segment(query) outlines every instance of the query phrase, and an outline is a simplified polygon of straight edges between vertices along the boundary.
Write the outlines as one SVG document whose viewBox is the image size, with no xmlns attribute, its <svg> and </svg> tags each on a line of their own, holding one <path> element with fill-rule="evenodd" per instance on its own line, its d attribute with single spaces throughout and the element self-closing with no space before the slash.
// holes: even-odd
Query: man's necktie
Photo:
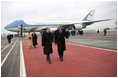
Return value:
<svg viewBox="0 0 118 78">
<path fill-rule="evenodd" d="M 60 34 L 62 34 L 62 30 L 61 29 L 59 30 Z"/>
</svg>

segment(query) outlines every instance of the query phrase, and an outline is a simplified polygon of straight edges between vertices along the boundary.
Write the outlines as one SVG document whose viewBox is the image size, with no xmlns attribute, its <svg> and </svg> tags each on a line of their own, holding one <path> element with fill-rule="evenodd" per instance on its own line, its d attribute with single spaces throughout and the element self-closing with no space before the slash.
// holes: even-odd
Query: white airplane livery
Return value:
<svg viewBox="0 0 118 78">
<path fill-rule="evenodd" d="M 85 17 L 81 22 L 73 23 L 72 22 L 70 23 L 65 22 L 67 23 L 59 23 L 53 24 L 55 23 L 51 24 L 33 24 L 35 25 L 31 24 L 27 24 L 22 20 L 17 20 L 11 23 L 4 27 L 6 30 L 19 33 L 20 32 L 19 25 L 22 25 L 23 27 L 23 32 L 40 32 L 40 33 L 44 32 L 47 27 L 49 27 L 52 33 L 53 32 L 57 30 L 57 26 L 60 24 L 61 25 L 63 29 L 74 28 L 76 30 L 81 30 L 87 27 L 87 26 L 97 22 L 107 21 L 111 19 L 97 20 L 93 21 L 93 17 L 95 12 L 95 10 L 91 10 Z"/>
</svg>

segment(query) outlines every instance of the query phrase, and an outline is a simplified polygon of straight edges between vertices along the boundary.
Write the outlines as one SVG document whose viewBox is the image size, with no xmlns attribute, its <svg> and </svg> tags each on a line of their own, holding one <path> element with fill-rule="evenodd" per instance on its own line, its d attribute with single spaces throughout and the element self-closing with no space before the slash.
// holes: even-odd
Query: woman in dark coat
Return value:
<svg viewBox="0 0 118 78">
<path fill-rule="evenodd" d="M 53 37 L 50 31 L 50 28 L 48 28 L 47 27 L 46 32 L 43 33 L 42 38 L 42 43 L 44 54 L 47 55 L 47 60 L 49 63 L 50 64 L 51 64 L 50 55 L 52 53 L 53 53 L 52 47 Z"/>
<path fill-rule="evenodd" d="M 58 54 L 60 58 L 61 61 L 63 61 L 63 53 L 66 49 L 65 41 L 65 37 L 68 41 L 68 38 L 65 30 L 61 28 L 61 25 L 58 25 L 58 30 L 56 30 L 54 36 L 55 34 L 55 43 L 57 44 L 58 50 Z"/>
<path fill-rule="evenodd" d="M 37 42 L 37 36 L 35 32 L 33 32 L 32 36 L 32 40 L 34 48 L 36 48 Z"/>
</svg>

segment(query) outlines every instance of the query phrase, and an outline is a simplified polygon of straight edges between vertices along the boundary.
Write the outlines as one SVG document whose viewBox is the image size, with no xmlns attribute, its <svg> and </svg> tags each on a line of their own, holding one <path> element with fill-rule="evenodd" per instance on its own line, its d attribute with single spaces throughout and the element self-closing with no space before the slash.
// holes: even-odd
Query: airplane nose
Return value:
<svg viewBox="0 0 118 78">
<path fill-rule="evenodd" d="M 6 27 L 5 25 L 4 29 L 8 28 Z"/>
<path fill-rule="evenodd" d="M 9 26 L 5 26 L 4 29 L 7 29 L 8 27 Z"/>
<path fill-rule="evenodd" d="M 4 28 L 4 29 L 9 30 L 9 26 L 7 24 Z"/>
</svg>

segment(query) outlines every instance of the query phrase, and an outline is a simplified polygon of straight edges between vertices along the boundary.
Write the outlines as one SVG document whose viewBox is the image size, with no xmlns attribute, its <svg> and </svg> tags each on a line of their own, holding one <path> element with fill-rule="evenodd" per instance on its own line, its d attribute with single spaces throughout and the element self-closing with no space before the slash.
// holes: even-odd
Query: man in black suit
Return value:
<svg viewBox="0 0 118 78">
<path fill-rule="evenodd" d="M 50 65 L 51 63 L 50 54 L 54 53 L 53 52 L 52 47 L 53 37 L 50 31 L 50 28 L 46 28 L 46 32 L 43 33 L 42 38 L 42 43 L 44 54 L 45 55 L 47 55 L 47 60 L 49 63 Z"/>
<path fill-rule="evenodd" d="M 63 52 L 66 50 L 65 39 L 66 38 L 68 42 L 68 36 L 67 38 L 66 31 L 60 27 L 62 26 L 60 25 L 58 25 L 58 30 L 56 30 L 54 36 L 55 34 L 55 39 L 54 37 L 55 41 L 55 44 L 57 44 L 58 50 L 58 54 L 60 58 L 61 61 L 63 61 Z"/>
<path fill-rule="evenodd" d="M 66 34 L 69 39 L 70 36 L 70 34 L 69 30 L 66 30 Z"/>
<path fill-rule="evenodd" d="M 105 30 L 104 28 L 104 36 L 106 36 L 107 32 L 106 28 Z"/>
<path fill-rule="evenodd" d="M 7 35 L 8 43 L 11 43 L 12 36 L 9 34 Z"/>
</svg>

